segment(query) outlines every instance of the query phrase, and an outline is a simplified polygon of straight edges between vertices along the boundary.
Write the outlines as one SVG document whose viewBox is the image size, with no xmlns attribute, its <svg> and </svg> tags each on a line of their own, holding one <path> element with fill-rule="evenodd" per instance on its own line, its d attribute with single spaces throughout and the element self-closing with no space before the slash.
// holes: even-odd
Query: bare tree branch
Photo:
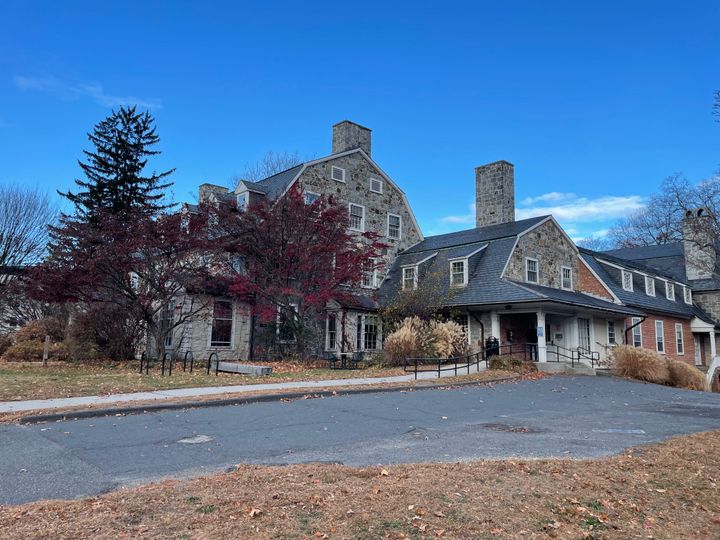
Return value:
<svg viewBox="0 0 720 540">
<path fill-rule="evenodd" d="M 232 179 L 232 185 L 235 189 L 241 180 L 246 180 L 255 182 L 296 166 L 303 162 L 298 152 L 275 152 L 271 150 L 266 153 L 258 162 L 252 164 L 248 163 L 242 173 Z"/>
</svg>

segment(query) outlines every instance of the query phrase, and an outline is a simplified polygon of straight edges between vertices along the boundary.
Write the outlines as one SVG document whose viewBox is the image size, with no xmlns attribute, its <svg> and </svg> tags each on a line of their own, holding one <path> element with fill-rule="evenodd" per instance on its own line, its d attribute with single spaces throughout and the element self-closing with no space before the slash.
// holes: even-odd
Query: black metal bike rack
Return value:
<svg viewBox="0 0 720 540">
<path fill-rule="evenodd" d="M 216 376 L 218 375 L 219 371 L 219 367 L 220 361 L 217 352 L 213 352 L 209 355 L 207 365 L 207 372 L 208 376 L 210 373 L 212 360 L 214 356 L 216 360 L 215 372 Z"/>
</svg>

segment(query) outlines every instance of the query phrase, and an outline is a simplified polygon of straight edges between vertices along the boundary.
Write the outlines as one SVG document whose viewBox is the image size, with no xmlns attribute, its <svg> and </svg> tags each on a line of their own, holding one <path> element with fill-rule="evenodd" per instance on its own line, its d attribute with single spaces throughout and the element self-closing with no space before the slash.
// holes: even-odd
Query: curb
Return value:
<svg viewBox="0 0 720 540">
<path fill-rule="evenodd" d="M 518 379 L 520 377 L 504 377 L 497 379 L 482 381 L 466 381 L 453 383 L 412 386 L 407 385 L 387 388 L 363 388 L 347 390 L 317 390 L 309 389 L 303 392 L 295 392 L 220 399 L 216 400 L 201 400 L 178 403 L 160 403 L 141 406 L 131 406 L 41 414 L 22 417 L 16 422 L 26 424 L 71 420 L 123 414 L 139 414 L 150 412 L 227 406 L 300 399 L 308 395 L 322 397 L 337 397 L 345 395 L 351 395 L 405 391 L 430 390 L 452 387 L 479 386 Z"/>
</svg>

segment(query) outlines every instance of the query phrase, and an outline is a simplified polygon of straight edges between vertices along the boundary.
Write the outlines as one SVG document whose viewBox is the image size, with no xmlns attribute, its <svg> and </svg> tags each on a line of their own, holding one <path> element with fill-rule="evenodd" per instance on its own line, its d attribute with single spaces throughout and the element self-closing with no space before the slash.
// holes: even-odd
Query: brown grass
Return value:
<svg viewBox="0 0 720 540">
<path fill-rule="evenodd" d="M 670 384 L 670 374 L 666 360 L 660 355 L 647 349 L 633 347 L 625 345 L 616 347 L 613 351 L 613 370 L 616 375 L 658 384 Z"/>
<path fill-rule="evenodd" d="M 668 365 L 670 382 L 671 386 L 693 390 L 708 391 L 707 379 L 704 373 L 703 373 L 693 366 L 681 361 L 672 359 L 667 360 Z"/>
<path fill-rule="evenodd" d="M 335 370 L 304 364 L 285 362 L 256 362 L 254 363 L 273 366 L 273 374 L 265 377 L 254 377 L 232 374 L 206 375 L 203 362 L 196 363 L 194 373 L 184 372 L 177 364 L 172 376 L 161 376 L 159 366 L 153 366 L 149 375 L 139 374 L 137 362 L 119 363 L 79 364 L 66 362 L 51 362 L 47 368 L 37 363 L 12 363 L 0 362 L 0 401 L 40 399 L 79 396 L 112 394 L 176 388 L 235 385 L 298 381 L 388 376 L 403 374 L 402 368 L 374 368 L 359 370 Z"/>
<path fill-rule="evenodd" d="M 716 449 L 720 443 L 720 432 L 708 432 L 674 439 L 608 459 L 587 461 L 527 460 L 482 461 L 458 464 L 405 465 L 384 468 L 358 468 L 315 464 L 284 467 L 242 466 L 235 472 L 185 481 L 168 481 L 82 500 L 43 502 L 0 508 L 0 537 L 28 539 L 43 538 L 145 538 L 372 539 L 439 538 L 462 539 L 613 539 L 648 538 L 666 540 L 720 537 L 720 492 L 718 488 Z"/>
</svg>

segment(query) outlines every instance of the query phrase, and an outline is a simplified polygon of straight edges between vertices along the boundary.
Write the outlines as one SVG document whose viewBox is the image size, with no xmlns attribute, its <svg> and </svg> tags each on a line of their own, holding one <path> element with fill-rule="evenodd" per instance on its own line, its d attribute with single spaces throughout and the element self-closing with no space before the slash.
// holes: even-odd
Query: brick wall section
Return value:
<svg viewBox="0 0 720 540">
<path fill-rule="evenodd" d="M 663 321 L 663 332 L 665 344 L 665 356 L 675 359 L 683 361 L 691 365 L 695 365 L 695 351 L 694 340 L 690 325 L 690 321 L 681 319 L 656 315 L 649 315 L 645 321 L 641 324 L 642 338 L 642 346 L 653 351 L 657 351 L 656 344 L 655 321 Z M 676 322 L 682 324 L 684 341 L 684 355 L 678 355 L 676 347 L 675 326 Z M 628 334 L 628 344 L 632 345 L 632 330 Z M 627 328 L 633 325 L 632 319 L 626 319 Z"/>
<path fill-rule="evenodd" d="M 580 261 L 578 265 L 578 282 L 576 287 L 578 291 L 587 293 L 591 295 L 605 299 L 612 302 L 614 300 L 612 296 L 603 285 L 592 273 L 583 262 Z"/>
</svg>

